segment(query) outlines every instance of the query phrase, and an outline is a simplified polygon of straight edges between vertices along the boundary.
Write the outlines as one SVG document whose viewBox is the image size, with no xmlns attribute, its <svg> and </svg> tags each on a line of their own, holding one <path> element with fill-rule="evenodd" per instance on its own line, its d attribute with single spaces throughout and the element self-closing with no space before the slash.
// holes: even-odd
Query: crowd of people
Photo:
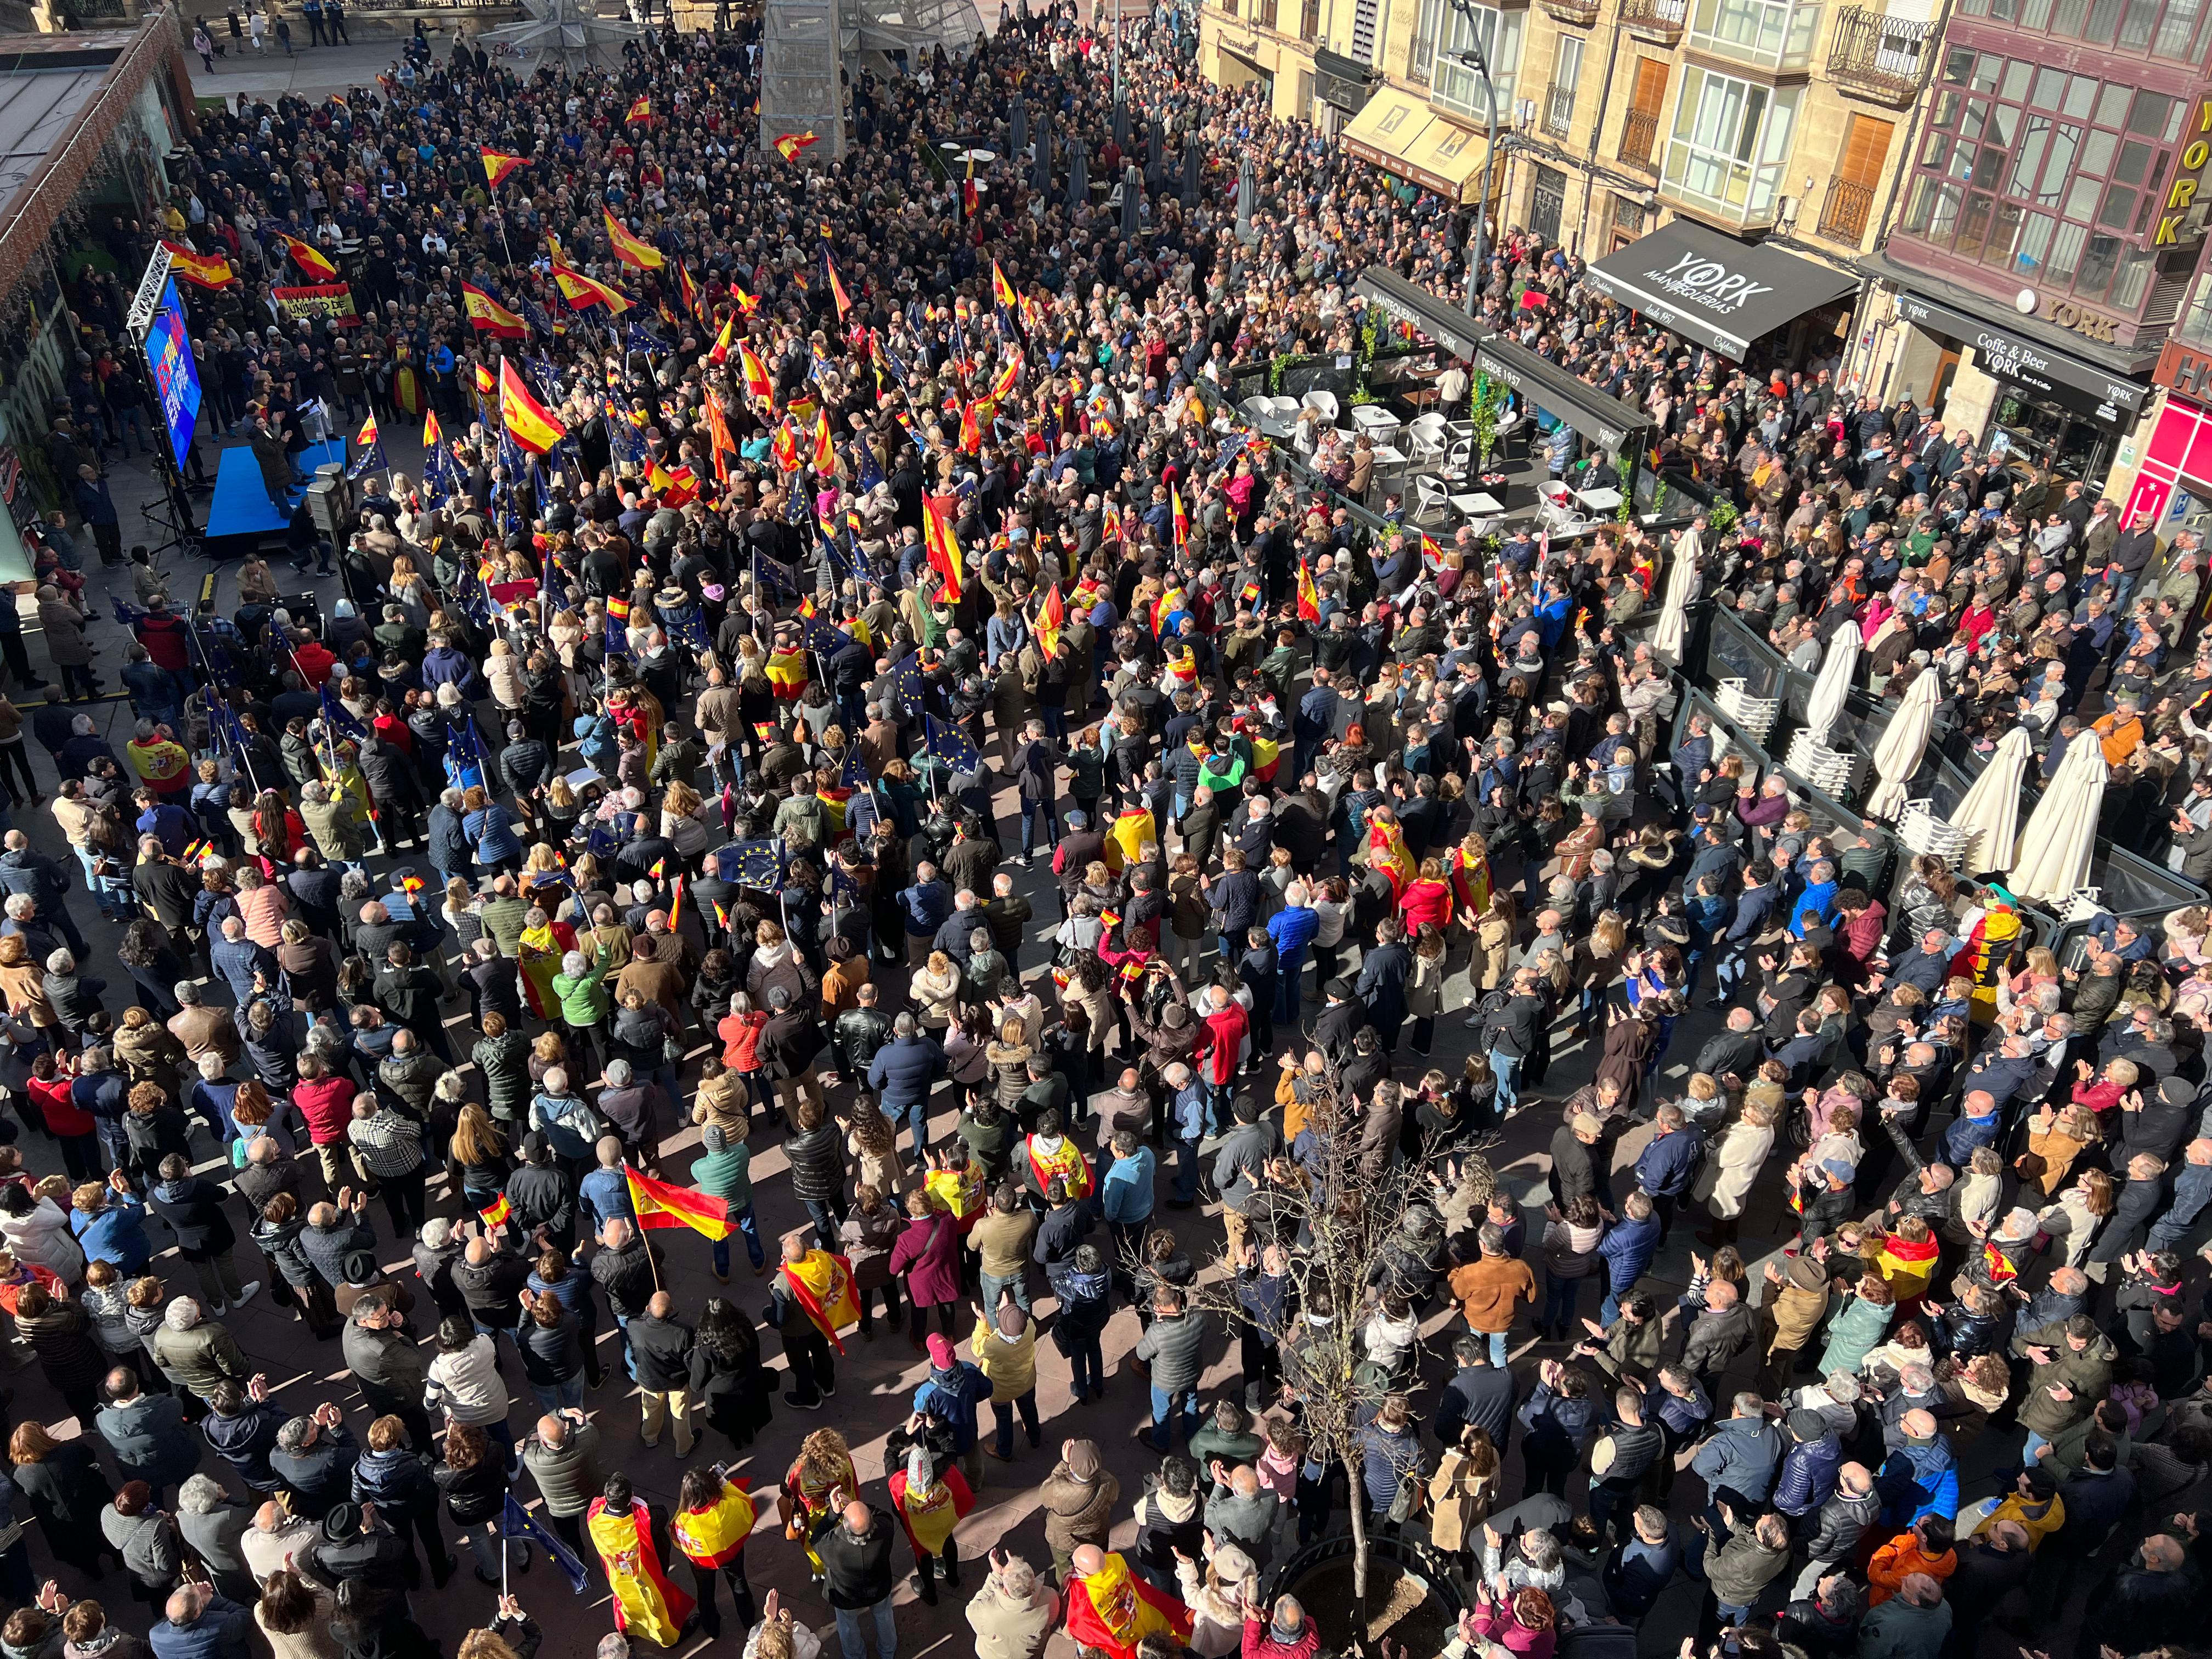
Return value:
<svg viewBox="0 0 2212 1659">
<path fill-rule="evenodd" d="M 1856 628 L 1877 699 L 1930 673 L 1977 746 L 2025 727 L 2047 776 L 2075 741 L 2104 745 L 2110 836 L 2197 878 L 2212 870 L 2201 552 L 1914 406 L 1864 398 L 1836 358 L 1732 365 L 1616 310 L 1565 253 L 1510 228 L 1478 273 L 1484 319 L 1650 416 L 1694 522 L 1680 538 L 1628 520 L 1575 539 L 1416 526 L 1363 437 L 1309 417 L 1273 444 L 1243 427 L 1228 392 L 1255 364 L 1399 342 L 1352 293 L 1375 263 L 1459 301 L 1475 231 L 1457 210 L 1198 76 L 1180 17 L 1133 22 L 1116 48 L 1066 8 L 1008 19 L 971 52 L 852 76 L 848 155 L 757 145 L 757 27 L 635 40 L 616 71 L 520 73 L 466 42 L 350 94 L 204 116 L 161 237 L 235 274 L 188 291 L 213 434 L 250 441 L 275 493 L 310 437 L 373 415 L 392 448 L 432 416 L 419 468 L 364 456 L 341 538 L 300 507 L 286 551 L 343 576 L 331 613 L 251 557 L 228 617 L 178 614 L 151 560 L 132 558 L 124 752 L 64 695 L 94 696 L 85 567 L 67 510 L 40 526 L 40 620 L 61 684 L 0 721 L 10 800 L 52 806 L 76 868 L 13 829 L 0 855 L 0 1075 L 27 1137 L 0 1149 L 0 1310 L 78 1433 L 14 1428 L 0 1651 L 239 1653 L 255 1626 L 284 1659 L 420 1656 L 460 1536 L 501 1610 L 460 1659 L 529 1659 L 540 1632 L 506 1590 L 544 1553 L 612 1595 L 619 1652 L 720 1633 L 723 1582 L 750 1656 L 812 1659 L 823 1638 L 755 1579 L 777 1577 L 833 1610 L 843 1659 L 895 1659 L 907 1607 L 959 1591 L 979 1653 L 1308 1659 L 1364 1640 L 1357 1608 L 1304 1606 L 1287 1563 L 1350 1519 L 1467 1610 L 1435 1649 L 1539 1659 L 1638 1629 L 1668 1594 L 1692 1646 L 1814 1659 L 2180 1652 L 2211 1601 L 2197 1521 L 2212 1464 L 2203 1347 L 2212 1129 L 2199 1115 L 2212 921 L 2103 922 L 2063 968 L 2000 883 L 1832 828 L 1696 714 L 1643 623 L 1674 567 L 1801 666 Z M 87 349 L 49 447 L 105 561 L 125 560 L 101 473 L 143 421 L 112 281 L 71 285 Z M 912 1405 L 876 1449 L 827 1415 L 849 1340 L 907 1338 Z M 269 1383 L 222 1322 L 264 1295 L 339 1352 L 349 1389 Z M 1335 1306 L 1308 1249 L 1351 1182 L 1376 1210 L 1364 1300 Z M 264 296 L 301 268 L 288 237 L 343 261 L 361 325 L 278 316 Z M 1047 1565 L 961 1524 L 1030 1452 Z M 1039 184 L 1016 127 L 1042 151 L 1146 180 L 1133 239 L 1115 204 Z M 612 1379 L 685 1466 L 667 1494 L 611 1461 Z M 142 1615 L 43 1583 L 40 1552 L 88 1579 L 112 1561 Z M 1611 464 L 1528 408 L 1551 475 Z M 1140 1428 L 1145 1472 L 1126 1492 L 1108 1400 Z M 118 941 L 106 975 L 73 911 L 86 893 Z M 1434 386 L 1447 413 L 1491 394 L 1448 366 Z M 685 1307 L 686 1256 L 721 1287 Z"/>
</svg>

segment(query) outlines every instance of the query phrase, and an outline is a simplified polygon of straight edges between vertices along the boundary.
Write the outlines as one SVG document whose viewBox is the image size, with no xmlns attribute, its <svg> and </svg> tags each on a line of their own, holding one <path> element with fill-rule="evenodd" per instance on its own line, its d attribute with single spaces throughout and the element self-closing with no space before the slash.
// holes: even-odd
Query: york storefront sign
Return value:
<svg viewBox="0 0 2212 1659">
<path fill-rule="evenodd" d="M 2108 424 L 2118 425 L 2140 413 L 2148 392 L 2144 385 L 2109 374 L 2079 358 L 1916 294 L 1900 291 L 1896 301 L 1898 313 L 1910 323 L 1974 347 L 1978 365 L 1986 373 Z"/>
<path fill-rule="evenodd" d="M 1588 280 L 1616 301 L 1687 337 L 1740 362 L 1749 354 L 1750 343 L 1856 289 L 1857 277 L 1760 244 L 1747 244 L 1696 222 L 1678 219 L 1589 267 Z"/>
</svg>

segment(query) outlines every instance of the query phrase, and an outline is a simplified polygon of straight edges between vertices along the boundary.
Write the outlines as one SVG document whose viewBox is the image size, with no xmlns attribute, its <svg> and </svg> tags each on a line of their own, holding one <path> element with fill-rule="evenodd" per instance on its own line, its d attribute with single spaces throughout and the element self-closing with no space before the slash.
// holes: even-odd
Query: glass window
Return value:
<svg viewBox="0 0 2212 1659">
<path fill-rule="evenodd" d="M 2152 37 L 2158 10 L 2157 0 L 2127 0 L 2118 31 L 2118 44 L 2122 50 L 2140 52 L 2148 47 Z"/>
<path fill-rule="evenodd" d="M 1984 263 L 2008 267 L 2012 262 L 2024 210 L 2019 204 L 1999 198 L 1996 204 L 1990 233 L 1983 256 Z"/>
<path fill-rule="evenodd" d="M 1947 90 L 1939 94 L 1934 101 L 1929 118 L 1931 127 L 1941 129 L 1950 128 L 1955 125 L 1961 105 L 1960 95 L 1955 92 Z"/>
<path fill-rule="evenodd" d="M 1961 138 L 1970 140 L 1980 138 L 1985 123 L 1989 106 L 1984 103 L 1976 100 L 1969 103 L 1960 121 L 1959 127 Z"/>
<path fill-rule="evenodd" d="M 1994 190 L 1998 187 L 2008 152 L 2002 147 L 1994 144 L 1984 144 L 1981 149 L 1970 182 L 1978 189 Z"/>
<path fill-rule="evenodd" d="M 1715 53 L 1771 67 L 1797 67 L 1808 61 L 1820 19 L 1820 0 L 1695 0 L 1690 20 L 1691 36 L 1702 47 Z"/>
<path fill-rule="evenodd" d="M 2087 44 L 2107 45 L 2113 41 L 2121 6 L 2121 0 L 2095 0 L 2081 37 Z"/>
<path fill-rule="evenodd" d="M 2060 223 L 2053 238 L 2045 272 L 2046 279 L 2053 285 L 2063 288 L 2072 283 L 2087 232 L 2084 227 L 2070 223 Z"/>
<path fill-rule="evenodd" d="M 2067 216 L 2087 221 L 2092 216 L 2102 189 L 2100 180 L 2077 173 L 2067 187 L 2063 211 Z"/>
<path fill-rule="evenodd" d="M 2095 232 L 2088 237 L 2086 253 L 2074 286 L 2076 294 L 2093 298 L 2101 295 L 2117 264 L 2122 244 L 2118 237 Z"/>
<path fill-rule="evenodd" d="M 1930 132 L 1924 145 L 1920 164 L 1923 167 L 1940 172 L 1948 159 L 1953 139 L 1947 134 Z"/>
<path fill-rule="evenodd" d="M 2033 197 L 2035 180 L 2049 143 L 2051 121 L 2045 116 L 2031 115 L 2027 118 L 2011 177 L 2007 186 L 2010 193 L 2023 197 Z M 1927 158 L 1923 156 L 1923 165 L 1927 165 Z"/>
<path fill-rule="evenodd" d="M 2040 206 L 2055 207 L 2058 205 L 2064 182 L 2071 170 L 2074 155 L 2081 137 L 2081 128 L 2062 123 L 2056 128 L 2049 157 L 2042 175 L 2042 182 L 2035 195 L 2035 200 Z"/>
<path fill-rule="evenodd" d="M 1971 193 L 1967 197 L 1954 249 L 1962 258 L 1979 258 L 1990 222 L 1992 198 L 1979 193 Z"/>
<path fill-rule="evenodd" d="M 2094 77 L 2076 75 L 2069 82 L 2062 111 L 2069 117 L 2084 118 L 2089 115 L 2099 84 Z"/>
<path fill-rule="evenodd" d="M 2131 89 L 2117 82 L 2109 82 L 2102 88 L 2094 119 L 2100 125 L 2117 129 L 2122 126 L 2132 97 Z"/>
<path fill-rule="evenodd" d="M 2016 241 L 2014 269 L 2024 274 L 2033 275 L 2039 267 L 2049 245 L 2055 222 L 2048 215 L 2031 214 L 2026 219 Z"/>
<path fill-rule="evenodd" d="M 1465 14 L 1455 6 L 1445 13 L 1434 64 L 1431 98 L 1435 103 L 1474 118 L 1486 118 L 1489 96 L 1476 70 L 1459 58 L 1479 38 L 1483 57 L 1492 70 L 1491 82 L 1501 124 L 1511 118 L 1526 13 L 1474 7 L 1474 27 L 1470 30 Z"/>
<path fill-rule="evenodd" d="M 2165 94 L 2148 90 L 2140 90 L 2136 93 L 2129 112 L 2126 129 L 2130 133 L 2155 137 L 2160 135 L 2166 124 L 2169 108 L 2177 101 Z"/>
<path fill-rule="evenodd" d="M 2001 88 L 2001 96 L 2017 103 L 2023 100 L 2035 67 L 2026 60 L 2015 59 L 2008 64 Z"/>
<path fill-rule="evenodd" d="M 2107 172 L 2118 143 L 2116 135 L 2100 129 L 2091 129 L 2083 145 L 2076 165 L 2078 172 L 2102 176 Z"/>
<path fill-rule="evenodd" d="M 1975 55 L 1970 48 L 1954 47 L 1946 54 L 1942 78 L 1948 84 L 1964 86 L 1971 80 Z"/>
<path fill-rule="evenodd" d="M 2021 11 L 2020 21 L 2022 27 L 2040 32 L 2047 27 L 2051 0 L 2027 0 Z"/>
<path fill-rule="evenodd" d="M 2078 38 L 2087 14 L 2088 0 L 2057 0 L 2051 25 L 2051 33 L 2069 38 Z"/>
<path fill-rule="evenodd" d="M 1930 210 L 1936 194 L 1941 188 L 1933 179 L 1923 174 L 1914 179 L 1901 223 L 1905 231 L 1916 236 L 1927 232 Z"/>
<path fill-rule="evenodd" d="M 1991 105 L 1982 136 L 1983 143 L 2009 148 L 2013 135 L 2020 131 L 2020 112 L 2011 106 L 2002 105 Z"/>
<path fill-rule="evenodd" d="M 2097 222 L 2101 226 L 2125 232 L 2134 211 L 2138 192 L 2133 188 L 2116 185 L 2107 194 Z"/>
<path fill-rule="evenodd" d="M 2148 289 L 2155 264 L 2154 252 L 2131 247 L 2124 252 L 2110 295 L 2110 303 L 2114 309 L 2132 311 L 2139 307 Z"/>
<path fill-rule="evenodd" d="M 2005 66 L 2005 60 L 1993 54 L 1984 53 L 1978 58 L 1975 72 L 1971 84 L 1973 90 L 1982 92 L 1992 92 L 1996 90 Z"/>
<path fill-rule="evenodd" d="M 1963 194 L 1957 187 L 1947 185 L 1939 188 L 1933 206 L 1929 230 L 1929 240 L 1940 243 L 1948 243 L 1955 231 L 1958 214 Z"/>
<path fill-rule="evenodd" d="M 2037 70 L 2029 100 L 2033 106 L 2040 108 L 2055 109 L 2058 106 L 2066 78 L 2064 71 L 2045 65 Z"/>
<path fill-rule="evenodd" d="M 1786 163 L 1802 88 L 1778 91 L 1692 66 L 1685 71 L 1662 174 L 1672 189 L 1723 210 L 1727 216 L 1745 222 L 1770 218 Z"/>
</svg>

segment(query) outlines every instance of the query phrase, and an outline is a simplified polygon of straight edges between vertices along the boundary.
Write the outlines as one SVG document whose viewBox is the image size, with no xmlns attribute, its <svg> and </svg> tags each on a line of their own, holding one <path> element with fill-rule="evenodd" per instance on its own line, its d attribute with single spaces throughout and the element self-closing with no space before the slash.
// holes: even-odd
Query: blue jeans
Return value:
<svg viewBox="0 0 2212 1659">
<path fill-rule="evenodd" d="M 890 1597 L 887 1596 L 870 1607 L 856 1609 L 839 1607 L 834 1610 L 843 1659 L 868 1659 L 864 1621 L 872 1619 L 878 1659 L 896 1659 L 896 1638 Z"/>
<path fill-rule="evenodd" d="M 1199 1422 L 1196 1389 L 1183 1389 L 1173 1394 L 1155 1385 L 1150 1389 L 1154 1426 L 1152 1439 L 1155 1448 L 1164 1454 L 1172 1450 L 1176 1418 L 1180 1416 L 1186 1443 Z"/>
<path fill-rule="evenodd" d="M 1021 851 L 1024 857 L 1033 854 L 1036 848 L 1038 826 L 1042 824 L 1048 845 L 1056 847 L 1060 836 L 1056 812 L 1043 800 L 1025 800 L 1022 805 Z"/>
<path fill-rule="evenodd" d="M 1517 1109 L 1518 1101 L 1517 1085 L 1523 1057 L 1493 1049 L 1490 1050 L 1489 1060 L 1497 1080 L 1496 1108 L 1501 1115 Z"/>
<path fill-rule="evenodd" d="M 1555 1328 L 1572 1326 L 1576 1315 L 1582 1279 L 1547 1273 L 1547 1293 L 1542 1321 L 1546 1326 Z"/>
<path fill-rule="evenodd" d="M 1021 1273 L 1002 1277 L 978 1271 L 983 1307 L 995 1315 L 1002 1291 L 1011 1291 L 1018 1306 L 1028 1314 L 1030 1305 L 1025 1273 Z"/>
<path fill-rule="evenodd" d="M 1302 973 L 1308 953 L 1302 947 L 1278 958 L 1277 992 L 1273 1020 L 1278 1028 L 1295 1027 L 1300 1006 Z M 1226 959 L 1233 963 L 1238 958 L 1225 954 Z"/>
<path fill-rule="evenodd" d="M 1013 1449 L 1015 1420 L 1018 1413 L 1031 1448 L 1036 1448 L 1042 1443 L 1041 1426 L 1036 1407 L 1036 1391 L 1033 1388 L 1009 1401 L 992 1401 L 992 1408 L 996 1422 L 996 1449 L 1000 1458 L 1011 1457 Z"/>
<path fill-rule="evenodd" d="M 1194 1202 L 1199 1186 L 1200 1170 L 1199 1142 L 1177 1139 L 1174 1144 L 1175 1153 L 1174 1199 L 1179 1205 Z"/>
<path fill-rule="evenodd" d="M 757 1213 L 754 1206 L 749 1204 L 742 1212 L 733 1212 L 731 1216 L 744 1239 L 750 1265 L 757 1269 L 765 1264 L 765 1255 L 757 1227 Z M 717 1275 L 726 1276 L 730 1262 L 729 1240 L 726 1237 L 713 1241 L 713 1257 Z"/>
<path fill-rule="evenodd" d="M 1479 1333 L 1487 1340 L 1491 1365 L 1502 1369 L 1507 1365 L 1510 1358 L 1509 1346 L 1510 1332 Z"/>
<path fill-rule="evenodd" d="M 563 1407 L 581 1408 L 585 1390 L 585 1380 L 580 1373 L 564 1382 L 551 1385 L 532 1384 L 532 1392 L 544 1411 L 550 1414 L 557 1413 Z"/>
<path fill-rule="evenodd" d="M 1103 1392 L 1103 1349 L 1099 1336 L 1070 1337 L 1073 1351 L 1068 1355 L 1071 1369 L 1071 1388 L 1079 1401 Z"/>
<path fill-rule="evenodd" d="M 878 1109 L 893 1122 L 895 1144 L 898 1125 L 904 1123 L 911 1131 L 913 1164 L 919 1169 L 923 1163 L 927 1140 L 928 1102 L 927 1097 L 921 1101 L 900 1107 L 882 1103 Z"/>
<path fill-rule="evenodd" d="M 2021 1455 L 2022 1467 L 2032 1469 L 2039 1467 L 2039 1461 L 2037 1455 L 2039 1448 L 2051 1443 L 2048 1438 L 2030 1429 L 2026 1434 Z"/>
</svg>

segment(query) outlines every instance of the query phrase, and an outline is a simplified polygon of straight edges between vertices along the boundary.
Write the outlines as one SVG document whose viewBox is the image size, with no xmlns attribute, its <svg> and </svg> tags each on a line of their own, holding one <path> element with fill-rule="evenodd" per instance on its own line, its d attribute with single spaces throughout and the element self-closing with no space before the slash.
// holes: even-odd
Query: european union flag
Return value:
<svg viewBox="0 0 2212 1659">
<path fill-rule="evenodd" d="M 111 595 L 111 605 L 115 621 L 125 629 L 133 629 L 137 622 L 149 613 Z"/>
<path fill-rule="evenodd" d="M 501 1526 L 502 1535 L 508 1539 L 526 1539 L 538 1544 L 568 1578 L 575 1595 L 585 1595 L 591 1581 L 587 1567 L 566 1542 L 518 1502 L 511 1492 L 505 1498 Z"/>
<path fill-rule="evenodd" d="M 786 878 L 787 864 L 781 839 L 765 838 L 738 843 L 720 849 L 719 854 L 723 878 L 766 891 L 775 891 Z"/>
<path fill-rule="evenodd" d="M 444 760 L 444 769 L 450 785 L 465 789 L 483 785 L 486 782 L 483 757 L 480 740 L 471 714 L 458 723 L 449 718 L 447 723 L 447 744 Z"/>
<path fill-rule="evenodd" d="M 367 738 L 368 729 L 343 707 L 326 682 L 320 690 L 323 720 L 329 731 L 336 736 L 358 741 Z"/>
<path fill-rule="evenodd" d="M 610 611 L 605 619 L 604 645 L 607 654 L 626 657 L 629 654 L 626 621 L 615 616 Z"/>
<path fill-rule="evenodd" d="M 972 774 L 981 770 L 981 761 L 974 744 L 957 721 L 940 721 L 925 714 L 926 746 L 927 753 L 940 761 L 956 774 Z"/>
<path fill-rule="evenodd" d="M 865 442 L 855 446 L 857 479 L 860 488 L 864 490 L 872 490 L 876 486 L 889 482 L 872 448 Z"/>
<path fill-rule="evenodd" d="M 520 308 L 521 314 L 534 331 L 550 337 L 564 331 L 556 328 L 542 304 L 534 300 L 525 299 Z"/>
<path fill-rule="evenodd" d="M 918 653 L 911 653 L 893 667 L 890 673 L 892 691 L 903 719 L 910 720 L 921 716 L 924 705 L 924 682 Z"/>
<path fill-rule="evenodd" d="M 669 347 L 640 324 L 634 321 L 628 325 L 627 350 L 650 356 L 657 354 L 665 356 L 671 351 Z"/>
<path fill-rule="evenodd" d="M 857 793 L 870 790 L 872 784 L 863 755 L 857 742 L 848 742 L 838 781 L 840 786 L 852 789 Z"/>
<path fill-rule="evenodd" d="M 380 433 L 375 441 L 354 459 L 346 474 L 349 480 L 358 479 L 370 473 L 389 471 L 389 466 Z"/>
<path fill-rule="evenodd" d="M 818 616 L 803 618 L 804 640 L 806 650 L 820 653 L 825 660 L 854 642 L 850 635 L 824 622 Z"/>
<path fill-rule="evenodd" d="M 777 599 L 799 597 L 799 589 L 795 574 L 791 568 L 780 562 L 757 553 L 755 556 L 755 577 L 769 594 Z"/>
</svg>

